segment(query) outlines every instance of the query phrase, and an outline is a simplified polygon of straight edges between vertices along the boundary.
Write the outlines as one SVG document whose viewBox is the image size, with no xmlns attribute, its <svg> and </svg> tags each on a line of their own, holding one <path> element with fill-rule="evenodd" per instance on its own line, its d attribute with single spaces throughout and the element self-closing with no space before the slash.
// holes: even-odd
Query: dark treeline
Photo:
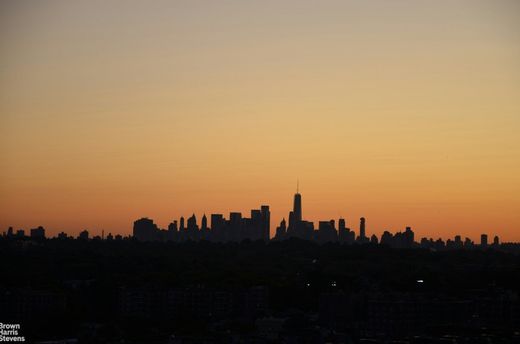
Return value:
<svg viewBox="0 0 520 344">
<path fill-rule="evenodd" d="M 296 239 L 267 243 L 261 241 L 223 244 L 206 242 L 139 242 L 135 240 L 109 241 L 92 241 L 51 239 L 39 242 L 0 240 L 1 300 L 0 321 L 20 321 L 25 327 L 27 333 L 38 339 L 72 336 L 76 337 L 87 324 L 103 324 L 104 328 L 112 329 L 108 337 L 131 337 L 131 322 L 121 312 L 122 290 L 190 290 L 198 288 L 225 291 L 232 295 L 258 287 L 265 288 L 268 294 L 266 307 L 252 315 L 250 325 L 241 324 L 240 331 L 253 331 L 255 319 L 276 316 L 285 317 L 292 312 L 300 312 L 304 315 L 319 313 L 324 295 L 355 295 L 405 293 L 462 298 L 476 290 L 503 290 L 517 294 L 520 290 L 520 256 L 496 250 L 457 250 L 437 252 L 423 249 L 394 249 L 381 245 L 361 245 L 319 244 Z M 32 295 L 36 292 L 57 295 L 63 303 L 55 313 L 46 311 L 45 318 L 38 311 L 21 313 L 13 295 Z M 141 327 L 140 333 L 147 339 L 155 325 L 163 333 L 190 333 L 194 331 L 186 317 L 177 314 L 174 321 L 162 323 L 163 318 L 154 320 L 154 312 L 145 319 L 138 319 Z M 203 319 L 197 322 L 196 332 L 203 332 L 214 319 Z"/>
<path fill-rule="evenodd" d="M 417 279 L 425 280 L 421 288 L 431 288 L 448 292 L 471 287 L 481 287 L 494 283 L 505 288 L 519 290 L 520 256 L 494 250 L 478 251 L 459 250 L 436 252 L 420 249 L 395 249 L 371 244 L 348 246 L 333 244 L 319 245 L 315 243 L 295 239 L 282 242 L 274 242 L 267 244 L 261 241 L 223 244 L 206 242 L 168 243 L 144 243 L 133 240 L 111 241 L 48 240 L 42 243 L 32 243 L 28 245 L 18 242 L 0 241 L 0 251 L 3 286 L 59 288 L 65 280 L 79 280 L 94 279 L 115 285 L 170 284 L 181 286 L 200 284 L 211 286 L 242 286 L 267 285 L 271 287 L 300 287 L 307 278 L 316 281 L 312 285 L 318 290 L 328 285 L 329 280 L 336 280 L 338 288 L 357 290 L 367 288 L 381 290 L 389 289 L 406 290 L 417 287 Z"/>
</svg>

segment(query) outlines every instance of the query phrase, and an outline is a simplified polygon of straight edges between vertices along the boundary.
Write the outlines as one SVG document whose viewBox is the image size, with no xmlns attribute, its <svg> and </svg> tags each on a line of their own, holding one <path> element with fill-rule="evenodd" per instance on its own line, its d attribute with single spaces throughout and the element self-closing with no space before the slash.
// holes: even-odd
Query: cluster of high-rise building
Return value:
<svg viewBox="0 0 520 344">
<path fill-rule="evenodd" d="M 359 234 L 356 238 L 355 232 L 346 226 L 346 219 L 340 218 L 338 222 L 338 229 L 336 229 L 335 220 L 323 221 L 319 221 L 318 228 L 316 231 L 313 222 L 304 220 L 302 216 L 302 202 L 301 195 L 298 191 L 294 196 L 293 209 L 289 214 L 289 221 L 288 225 L 284 218 L 277 228 L 273 240 L 278 241 L 291 238 L 297 238 L 307 240 L 313 240 L 320 243 L 333 242 L 338 242 L 351 244 L 355 242 L 364 243 L 368 243 L 371 239 L 366 236 L 365 225 L 365 217 L 360 219 Z"/>
<path fill-rule="evenodd" d="M 193 241 L 204 240 L 219 242 L 239 242 L 245 240 L 260 240 L 269 241 L 270 225 L 270 213 L 269 206 L 264 205 L 257 209 L 253 209 L 249 218 L 245 217 L 239 212 L 230 212 L 229 219 L 225 219 L 222 214 L 211 214 L 211 227 L 208 226 L 208 221 L 206 215 L 203 215 L 199 228 L 196 217 L 194 214 L 185 221 L 184 217 L 180 218 L 179 222 L 175 221 L 169 224 L 168 229 L 159 229 L 155 223 L 150 218 L 142 218 L 134 222 L 133 233 L 134 237 L 143 241 L 185 241 L 189 240 Z"/>
<path fill-rule="evenodd" d="M 480 243 L 475 243 L 469 238 L 462 239 L 460 235 L 445 241 L 441 239 L 423 238 L 416 243 L 414 231 L 408 226 L 405 231 L 394 233 L 385 230 L 379 239 L 375 234 L 368 236 L 366 230 L 366 219 L 361 217 L 359 223 L 358 236 L 353 229 L 347 227 L 345 219 L 319 221 L 316 229 L 314 223 L 303 219 L 301 194 L 297 191 L 294 196 L 293 203 L 293 209 L 289 212 L 288 221 L 284 218 L 276 229 L 274 237 L 270 238 L 270 211 L 269 206 L 263 205 L 258 209 L 251 210 L 250 217 L 243 217 L 240 212 L 231 212 L 227 219 L 221 214 L 211 214 L 209 223 L 206 214 L 201 217 L 200 226 L 194 213 L 188 220 L 183 217 L 170 223 L 166 229 L 159 228 L 152 219 L 142 218 L 135 221 L 133 225 L 133 238 L 142 241 L 173 241 L 178 242 L 206 240 L 216 242 L 239 242 L 246 240 L 280 241 L 293 238 L 312 241 L 320 243 L 337 242 L 343 244 L 363 244 L 367 243 L 380 244 L 396 248 L 408 248 L 419 247 L 431 249 L 449 249 L 498 247 L 500 243 L 499 237 L 495 236 L 492 242 L 488 242 L 488 234 L 481 234 Z M 22 229 L 15 231 L 11 227 L 4 233 L 4 237 L 22 239 L 27 237 Z M 45 239 L 45 229 L 40 226 L 30 230 L 30 238 L 36 240 Z M 100 236 L 95 236 L 91 239 L 106 240 L 122 240 L 123 236 L 108 234 L 105 239 L 104 233 Z M 76 239 L 90 240 L 88 230 L 83 230 Z M 57 239 L 71 239 L 68 234 L 62 232 L 57 235 Z"/>
<path fill-rule="evenodd" d="M 38 240 L 45 239 L 45 230 L 42 226 L 38 226 L 38 227 L 30 229 L 30 237 L 31 239 Z M 10 226 L 6 232 L 4 232 L 4 236 L 8 238 L 25 238 L 26 236 L 25 232 L 22 228 L 16 231 L 11 227 Z"/>
<path fill-rule="evenodd" d="M 317 230 L 313 222 L 304 220 L 302 216 L 302 202 L 301 195 L 298 191 L 294 196 L 293 209 L 289 214 L 289 224 L 284 218 L 277 228 L 275 236 L 270 240 L 270 215 L 269 206 L 264 205 L 257 209 L 253 209 L 249 218 L 244 217 L 238 212 L 230 212 L 228 220 L 221 214 L 211 214 L 211 222 L 209 226 L 207 216 L 203 215 L 199 227 L 195 214 L 186 220 L 182 216 L 179 221 L 175 220 L 169 224 L 167 229 L 160 229 L 150 218 L 141 218 L 134 222 L 133 235 L 136 239 L 143 241 L 170 241 L 205 240 L 219 242 L 250 240 L 278 241 L 293 238 L 316 241 L 320 243 L 333 242 L 338 242 L 350 244 L 357 243 L 379 242 L 375 234 L 370 238 L 366 237 L 365 224 L 365 218 L 360 219 L 359 234 L 356 238 L 355 232 L 346 226 L 346 219 L 339 219 L 337 230 L 335 220 L 325 221 L 320 221 Z"/>
<path fill-rule="evenodd" d="M 199 228 L 195 214 L 186 221 L 182 216 L 179 222 L 175 221 L 169 224 L 168 229 L 160 229 L 150 218 L 142 218 L 134 222 L 133 235 L 136 239 L 144 241 L 171 241 L 204 240 L 221 242 L 249 240 L 280 241 L 292 238 L 314 241 L 320 243 L 336 242 L 344 244 L 362 244 L 366 243 L 381 244 L 396 248 L 407 248 L 420 247 L 434 249 L 452 249 L 461 248 L 488 247 L 487 234 L 482 234 L 480 244 L 476 244 L 467 237 L 463 242 L 460 236 L 447 240 L 422 238 L 420 242 L 415 242 L 415 235 L 411 227 L 406 227 L 405 231 L 393 234 L 386 230 L 379 239 L 375 234 L 368 236 L 366 230 L 366 221 L 365 217 L 360 217 L 358 234 L 346 225 L 346 219 L 340 218 L 337 222 L 337 227 L 335 220 L 319 221 L 316 229 L 314 223 L 303 219 L 301 194 L 297 191 L 293 200 L 293 209 L 289 212 L 288 221 L 284 218 L 276 229 L 274 237 L 270 239 L 270 216 L 269 207 L 264 205 L 259 209 L 251 210 L 251 218 L 245 218 L 238 212 L 231 212 L 228 219 L 224 218 L 222 214 L 212 214 L 210 226 L 206 215 L 203 215 Z M 495 235 L 492 246 L 497 248 L 500 239 Z"/>
</svg>

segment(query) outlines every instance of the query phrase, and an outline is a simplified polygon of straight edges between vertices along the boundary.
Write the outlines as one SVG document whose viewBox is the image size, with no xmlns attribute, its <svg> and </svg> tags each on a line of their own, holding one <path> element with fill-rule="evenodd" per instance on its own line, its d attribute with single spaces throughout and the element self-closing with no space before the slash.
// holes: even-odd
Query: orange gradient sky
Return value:
<svg viewBox="0 0 520 344">
<path fill-rule="evenodd" d="M 304 218 L 314 221 L 342 217 L 357 231 L 359 216 L 367 217 L 367 233 L 380 235 L 385 228 L 395 232 L 411 225 L 418 236 L 449 237 L 460 234 L 477 240 L 480 233 L 497 234 L 505 241 L 520 241 L 520 2 L 512 0 L 398 1 L 284 1 L 2 1 L 0 9 L 0 232 L 11 226 L 28 229 L 42 224 L 51 236 L 62 230 L 74 235 L 86 227 L 93 233 L 131 233 L 133 219 L 150 216 L 163 228 L 175 217 L 241 211 L 245 214 L 264 203 L 272 207 L 272 232 L 283 216 L 287 216 L 299 177 Z"/>
</svg>

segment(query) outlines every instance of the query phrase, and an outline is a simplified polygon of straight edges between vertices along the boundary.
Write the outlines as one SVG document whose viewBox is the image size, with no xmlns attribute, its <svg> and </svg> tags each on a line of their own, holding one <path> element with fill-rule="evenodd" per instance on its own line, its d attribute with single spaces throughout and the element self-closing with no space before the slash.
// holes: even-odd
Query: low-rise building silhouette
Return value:
<svg viewBox="0 0 520 344">
<path fill-rule="evenodd" d="M 45 239 L 45 229 L 41 226 L 37 227 L 30 230 L 30 235 L 31 239 L 37 240 L 41 240 Z"/>
</svg>

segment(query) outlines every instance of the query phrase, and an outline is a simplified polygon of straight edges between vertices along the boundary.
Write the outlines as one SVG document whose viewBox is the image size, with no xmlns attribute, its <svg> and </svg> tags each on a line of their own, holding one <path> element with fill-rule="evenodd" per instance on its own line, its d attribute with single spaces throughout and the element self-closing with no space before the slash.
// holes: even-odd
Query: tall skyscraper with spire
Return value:
<svg viewBox="0 0 520 344">
<path fill-rule="evenodd" d="M 303 220 L 302 209 L 302 200 L 301 195 L 299 192 L 299 184 L 297 181 L 297 187 L 296 192 L 294 196 L 293 208 L 289 215 L 289 225 L 287 229 L 287 237 L 294 237 L 307 240 L 312 240 L 314 233 L 314 227 L 312 222 L 308 222 Z"/>
<path fill-rule="evenodd" d="M 298 223 L 302 221 L 302 212 L 301 195 L 299 192 L 299 181 L 297 181 L 297 188 L 295 196 L 294 194 L 293 212 L 293 216 L 296 223 Z"/>
</svg>

